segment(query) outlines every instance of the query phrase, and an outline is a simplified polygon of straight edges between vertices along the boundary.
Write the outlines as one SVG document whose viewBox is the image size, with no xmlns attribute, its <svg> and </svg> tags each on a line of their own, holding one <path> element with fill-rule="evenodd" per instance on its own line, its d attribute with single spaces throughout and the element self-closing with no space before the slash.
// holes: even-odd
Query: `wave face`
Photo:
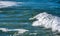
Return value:
<svg viewBox="0 0 60 36">
<path fill-rule="evenodd" d="M 35 19 L 36 17 L 37 21 L 34 21 L 32 24 L 32 26 L 42 26 L 48 29 L 51 28 L 53 32 L 54 31 L 59 31 L 60 33 L 60 17 L 54 16 L 45 12 L 41 13 L 37 15 L 32 18 L 30 18 L 30 20 L 33 19 Z"/>
</svg>

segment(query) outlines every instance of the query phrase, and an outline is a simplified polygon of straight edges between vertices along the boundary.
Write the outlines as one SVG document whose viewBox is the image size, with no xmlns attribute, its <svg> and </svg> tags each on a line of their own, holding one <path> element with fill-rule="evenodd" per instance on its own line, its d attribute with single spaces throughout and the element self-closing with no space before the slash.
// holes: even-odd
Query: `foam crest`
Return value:
<svg viewBox="0 0 60 36">
<path fill-rule="evenodd" d="M 32 26 L 42 26 L 48 29 L 51 28 L 53 32 L 54 31 L 59 31 L 60 33 L 60 17 L 54 16 L 45 12 L 44 12 L 42 13 L 41 13 L 37 15 L 32 18 L 30 18 L 30 20 L 37 19 L 37 21 L 34 21 L 32 24 Z"/>
<path fill-rule="evenodd" d="M 19 4 L 22 4 L 22 2 L 18 2 L 8 1 L 0 1 L 0 8 L 10 7 L 11 6 L 15 6 Z"/>
<path fill-rule="evenodd" d="M 27 31 L 29 30 L 23 29 L 10 29 L 4 28 L 0 28 L 1 31 L 4 32 L 16 31 L 19 33 L 17 34 L 22 34 Z"/>
</svg>

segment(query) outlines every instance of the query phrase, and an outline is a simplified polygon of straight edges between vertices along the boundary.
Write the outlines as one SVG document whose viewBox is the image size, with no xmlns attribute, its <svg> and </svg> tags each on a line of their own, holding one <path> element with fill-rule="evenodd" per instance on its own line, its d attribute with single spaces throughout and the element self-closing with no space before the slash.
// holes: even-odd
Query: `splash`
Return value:
<svg viewBox="0 0 60 36">
<path fill-rule="evenodd" d="M 32 26 L 42 26 L 48 29 L 51 28 L 53 32 L 57 31 L 60 32 L 60 17 L 54 16 L 45 12 L 41 13 L 37 15 L 32 18 L 28 19 L 30 20 L 37 19 L 37 21 L 34 21 L 32 24 Z"/>
</svg>

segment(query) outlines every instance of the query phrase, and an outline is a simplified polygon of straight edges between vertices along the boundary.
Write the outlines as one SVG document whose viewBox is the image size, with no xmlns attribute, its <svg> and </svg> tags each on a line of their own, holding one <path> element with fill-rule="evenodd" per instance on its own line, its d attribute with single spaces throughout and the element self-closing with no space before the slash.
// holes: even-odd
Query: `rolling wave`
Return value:
<svg viewBox="0 0 60 36">
<path fill-rule="evenodd" d="M 4 28 L 0 28 L 0 31 L 8 33 L 6 32 L 18 32 L 12 36 L 14 36 L 22 34 L 30 30 L 22 29 L 10 29 Z"/>
<path fill-rule="evenodd" d="M 59 6 L 60 6 L 60 4 L 57 3 L 54 3 L 54 2 L 40 2 L 40 3 L 37 3 L 37 2 L 15 2 L 15 1 L 0 1 L 0 8 L 11 7 L 12 6 L 18 7 L 19 6 L 19 7 L 26 7 L 26 8 L 28 7 L 29 9 L 31 8 L 31 9 L 44 9 L 45 7 L 46 9 L 55 9 L 55 8 L 60 8 Z M 8 3 L 8 4 L 7 3 Z M 30 8 L 29 7 L 30 7 Z"/>
<path fill-rule="evenodd" d="M 48 29 L 51 28 L 53 32 L 54 31 L 55 32 L 56 31 L 60 32 L 60 17 L 54 16 L 45 12 L 41 13 L 37 15 L 32 18 L 31 18 L 28 20 L 38 19 L 32 23 L 32 26 L 42 26 Z"/>
<path fill-rule="evenodd" d="M 23 2 L 19 2 L 7 1 L 0 1 L 0 8 L 4 8 L 13 6 L 17 6 L 17 5 L 22 3 Z"/>
</svg>

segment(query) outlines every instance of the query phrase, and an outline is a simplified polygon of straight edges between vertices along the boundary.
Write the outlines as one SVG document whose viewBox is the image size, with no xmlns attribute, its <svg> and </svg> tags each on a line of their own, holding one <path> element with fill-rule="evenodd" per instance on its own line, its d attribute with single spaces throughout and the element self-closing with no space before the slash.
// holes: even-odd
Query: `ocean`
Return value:
<svg viewBox="0 0 60 36">
<path fill-rule="evenodd" d="M 60 26 L 60 23 L 59 23 L 60 21 L 57 20 L 60 20 L 60 0 L 2 0 L 0 1 L 0 36 L 60 36 L 59 30 L 60 28 L 58 26 L 52 26 L 52 25 L 50 26 L 50 24 L 52 24 L 55 25 L 56 24 Z M 41 26 L 39 25 L 40 23 L 35 23 L 35 21 L 42 20 L 41 22 L 42 25 Z M 35 16 L 39 14 L 39 16 L 32 20 L 29 19 L 32 18 Z M 54 19 L 53 21 L 55 21 L 56 20 L 57 23 L 54 22 L 50 22 L 52 20 L 52 18 Z M 49 25 L 45 27 L 45 26 L 43 26 L 43 25 L 46 25 L 48 23 Z M 59 17 L 55 19 L 53 17 Z M 44 21 L 44 19 L 46 19 L 47 22 Z M 46 27 L 49 27 L 47 30 Z M 42 16 L 41 16 L 41 13 L 42 13 Z M 57 28 L 57 29 L 54 29 L 54 28 Z M 48 17 L 47 15 L 49 15 Z M 45 18 L 45 16 L 47 17 Z M 52 31 L 52 29 L 54 30 Z M 41 18 L 44 18 L 44 19 Z M 51 20 L 48 19 L 51 19 Z M 44 12 L 46 12 L 44 13 Z M 46 13 L 46 14 L 45 13 Z M 52 15 L 52 16 L 51 16 Z M 51 18 L 50 18 L 51 17 Z M 48 21 L 47 20 L 48 20 Z M 40 22 L 40 21 L 39 22 Z M 37 25 L 36 24 L 37 24 Z M 49 27 L 50 26 L 50 27 Z M 51 26 L 52 26 L 52 27 Z M 51 27 L 51 28 L 50 28 Z M 55 30 L 55 31 L 54 31 Z"/>
</svg>

